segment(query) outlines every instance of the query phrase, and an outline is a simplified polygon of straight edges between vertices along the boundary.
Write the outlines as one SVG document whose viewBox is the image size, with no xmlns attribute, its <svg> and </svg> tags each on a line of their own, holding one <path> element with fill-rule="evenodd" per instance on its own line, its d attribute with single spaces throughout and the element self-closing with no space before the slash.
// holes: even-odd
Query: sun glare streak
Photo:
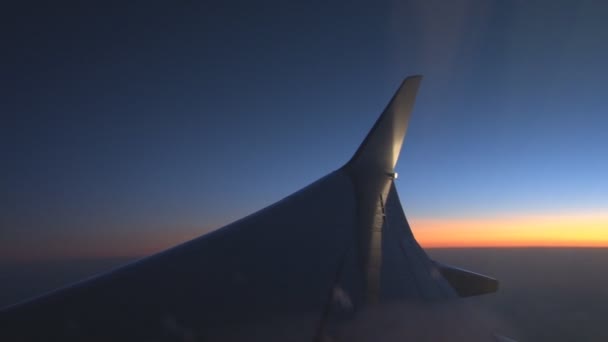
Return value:
<svg viewBox="0 0 608 342">
<path fill-rule="evenodd" d="M 554 246 L 591 247 L 608 247 L 608 214 L 602 213 L 537 215 L 468 219 L 454 219 L 412 218 L 410 222 L 416 238 L 423 247 L 514 247 L 541 246 L 550 247 Z"/>
</svg>

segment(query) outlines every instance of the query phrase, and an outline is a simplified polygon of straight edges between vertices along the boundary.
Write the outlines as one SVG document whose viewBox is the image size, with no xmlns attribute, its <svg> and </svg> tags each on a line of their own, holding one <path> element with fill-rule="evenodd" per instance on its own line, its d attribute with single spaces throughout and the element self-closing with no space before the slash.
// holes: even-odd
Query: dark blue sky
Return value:
<svg viewBox="0 0 608 342">
<path fill-rule="evenodd" d="M 3 158 L 0 185 L 0 258 L 141 254 L 195 236 L 268 205 L 342 165 L 356 149 L 404 76 L 415 73 L 425 75 L 398 167 L 398 187 L 409 217 L 459 218 L 600 211 L 608 208 L 607 110 L 606 89 L 608 50 L 608 5 L 601 1 L 460 1 L 364 2 L 287 4 L 283 1 L 222 3 L 180 1 L 106 4 L 32 5 L 2 9 L 2 120 L 0 140 Z"/>
</svg>

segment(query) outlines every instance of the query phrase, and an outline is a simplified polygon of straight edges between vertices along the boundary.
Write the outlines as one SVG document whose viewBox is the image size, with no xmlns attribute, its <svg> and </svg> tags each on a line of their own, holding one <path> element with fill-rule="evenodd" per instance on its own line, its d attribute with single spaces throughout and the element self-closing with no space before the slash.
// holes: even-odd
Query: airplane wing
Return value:
<svg viewBox="0 0 608 342">
<path fill-rule="evenodd" d="M 394 169 L 406 131 L 421 77 L 406 78 L 351 160 L 344 166 L 301 190 L 264 209 L 215 231 L 162 252 L 100 275 L 0 311 L 0 341 L 329 341 L 408 337 L 414 340 L 435 340 L 443 326 L 433 323 L 433 315 L 454 298 L 491 292 L 497 289 L 497 280 L 431 261 L 415 240 L 404 214 L 394 183 L 396 176 Z M 385 319 L 397 322 L 399 333 L 388 336 Z M 492 332 L 485 331 L 474 336 L 493 341 Z M 454 331 L 462 330 L 461 324 L 451 324 Z M 440 336 L 453 339 L 455 332 Z"/>
</svg>

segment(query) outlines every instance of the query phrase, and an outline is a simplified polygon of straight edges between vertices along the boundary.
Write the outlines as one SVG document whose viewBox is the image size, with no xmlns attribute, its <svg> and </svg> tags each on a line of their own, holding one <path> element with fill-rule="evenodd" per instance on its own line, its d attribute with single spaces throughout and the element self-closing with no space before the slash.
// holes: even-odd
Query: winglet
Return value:
<svg viewBox="0 0 608 342">
<path fill-rule="evenodd" d="M 399 88 L 384 111 L 378 119 L 369 133 L 350 161 L 346 165 L 346 167 L 357 169 L 357 172 L 374 171 L 381 171 L 387 174 L 394 174 L 394 170 L 408 126 L 409 120 L 414 104 L 416 96 L 422 76 L 417 75 L 408 77 L 404 80 Z"/>
</svg>

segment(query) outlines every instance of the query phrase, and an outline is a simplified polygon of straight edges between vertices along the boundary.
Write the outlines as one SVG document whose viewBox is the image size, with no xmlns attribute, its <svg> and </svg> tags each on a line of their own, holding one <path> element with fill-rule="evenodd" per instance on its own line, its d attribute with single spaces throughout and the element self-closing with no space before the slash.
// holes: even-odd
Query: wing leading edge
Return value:
<svg viewBox="0 0 608 342">
<path fill-rule="evenodd" d="M 27 341 L 61 340 L 66 341 L 108 340 L 119 341 L 279 340 L 308 341 L 344 335 L 343 328 L 355 322 L 357 316 L 369 309 L 392 303 L 435 303 L 462 295 L 479 294 L 479 281 L 430 260 L 412 235 L 394 185 L 394 169 L 406 131 L 421 77 L 406 78 L 352 159 L 344 166 L 305 188 L 268 207 L 218 230 L 116 270 L 0 311 L 0 340 Z M 485 293 L 494 290 L 487 277 L 483 277 Z"/>
</svg>

